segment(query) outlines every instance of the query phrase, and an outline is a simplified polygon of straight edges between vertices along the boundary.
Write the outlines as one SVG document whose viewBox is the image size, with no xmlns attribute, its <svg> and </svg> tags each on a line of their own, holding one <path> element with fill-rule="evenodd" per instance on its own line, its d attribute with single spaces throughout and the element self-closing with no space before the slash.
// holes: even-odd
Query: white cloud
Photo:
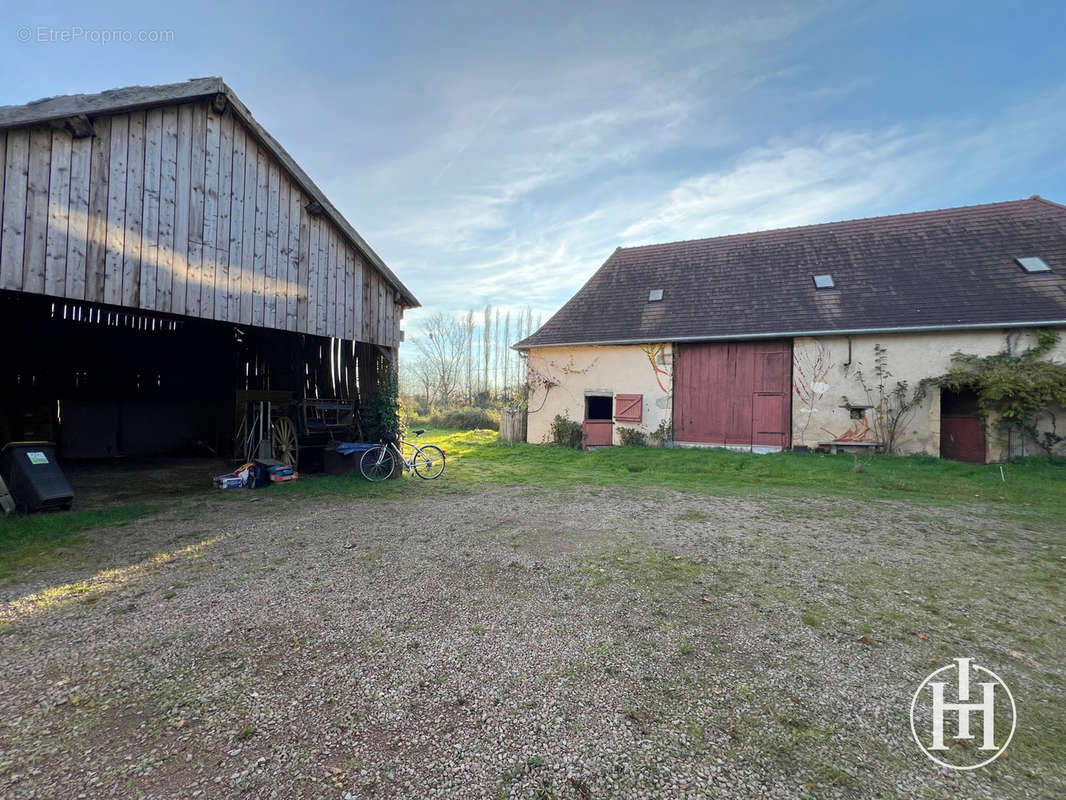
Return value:
<svg viewBox="0 0 1066 800">
<path fill-rule="evenodd" d="M 731 166 L 685 179 L 652 201 L 653 208 L 624 228 L 619 235 L 623 245 L 694 238 L 815 223 L 858 216 L 921 210 L 929 207 L 960 205 L 992 183 L 1063 148 L 1059 139 L 1047 133 L 1066 129 L 1065 93 L 1057 93 L 1009 110 L 993 120 L 940 120 L 921 125 L 899 126 L 880 131 L 840 131 L 779 141 L 743 152 Z"/>
</svg>

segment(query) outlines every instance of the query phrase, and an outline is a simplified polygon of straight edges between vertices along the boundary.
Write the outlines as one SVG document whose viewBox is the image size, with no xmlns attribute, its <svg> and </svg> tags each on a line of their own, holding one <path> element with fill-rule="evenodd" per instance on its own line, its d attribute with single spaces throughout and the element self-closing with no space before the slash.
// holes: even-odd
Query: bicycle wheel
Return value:
<svg viewBox="0 0 1066 800">
<path fill-rule="evenodd" d="M 394 461 L 392 452 L 384 445 L 378 445 L 364 452 L 360 461 L 360 471 L 368 481 L 380 481 L 390 477 L 394 469 Z"/>
<path fill-rule="evenodd" d="M 413 469 L 421 478 L 429 480 L 437 478 L 443 473 L 445 466 L 445 454 L 439 447 L 432 445 L 426 445 L 417 449 L 413 456 Z"/>
</svg>

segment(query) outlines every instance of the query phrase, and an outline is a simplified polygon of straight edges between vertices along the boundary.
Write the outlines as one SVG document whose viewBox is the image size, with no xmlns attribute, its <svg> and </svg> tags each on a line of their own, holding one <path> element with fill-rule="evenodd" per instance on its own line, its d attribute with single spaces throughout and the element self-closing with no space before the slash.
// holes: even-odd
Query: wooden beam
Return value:
<svg viewBox="0 0 1066 800">
<path fill-rule="evenodd" d="M 156 297 L 155 308 L 169 313 L 174 311 L 173 296 L 174 272 L 180 266 L 175 251 L 175 225 L 178 199 L 177 187 L 178 115 L 176 107 L 163 109 L 162 120 L 162 138 L 160 158 L 160 192 L 159 215 L 159 255 L 156 277 Z"/>
<path fill-rule="evenodd" d="M 50 176 L 47 211 L 48 225 L 45 256 L 45 293 L 55 296 L 64 296 L 66 285 L 66 265 L 70 195 L 70 177 L 72 145 L 73 141 L 69 132 L 63 130 L 52 132 L 50 166 Z"/>
<path fill-rule="evenodd" d="M 125 307 L 136 308 L 140 305 L 142 231 L 144 208 L 145 122 L 145 112 L 135 111 L 130 114 L 129 135 L 127 154 L 125 217 L 123 248 L 121 302 Z"/>
<path fill-rule="evenodd" d="M 234 156 L 234 122 L 232 114 L 223 114 L 221 118 L 219 154 L 218 217 L 216 231 L 215 256 L 215 285 L 214 318 L 223 321 L 229 320 L 229 267 L 233 180 Z"/>
<path fill-rule="evenodd" d="M 189 239 L 192 185 L 193 111 L 190 106 L 184 105 L 177 108 L 177 136 L 175 210 L 174 223 L 174 238 L 173 283 L 171 301 L 171 312 L 179 314 L 186 314 L 186 300 L 190 268 L 189 261 Z"/>
<path fill-rule="evenodd" d="M 65 124 L 66 127 L 74 139 L 80 139 L 90 137 L 94 135 L 94 128 L 92 122 L 87 114 L 77 114 L 66 119 Z"/>
<path fill-rule="evenodd" d="M 4 192 L 2 226 L 0 237 L 0 289 L 22 290 L 25 237 L 25 208 L 27 193 L 29 149 L 29 132 L 24 130 L 8 131 L 4 173 Z"/>
<path fill-rule="evenodd" d="M 241 297 L 242 275 L 245 179 L 246 158 L 245 154 L 246 138 L 241 125 L 233 125 L 233 147 L 230 204 L 227 303 L 227 312 L 226 319 L 231 322 L 239 322 L 241 317 Z"/>
<path fill-rule="evenodd" d="M 46 253 L 49 208 L 49 192 L 52 139 L 52 133 L 48 128 L 31 128 L 25 227 L 26 237 L 22 286 L 24 292 L 43 293 L 45 289 Z"/>
<path fill-rule="evenodd" d="M 157 280 L 161 252 L 159 244 L 160 195 L 163 129 L 163 109 L 154 109 L 147 112 L 145 124 L 145 150 L 142 206 L 143 210 L 140 277 L 138 297 L 140 308 L 155 309 L 157 301 Z"/>
<path fill-rule="evenodd" d="M 219 219 L 219 185 L 221 180 L 220 147 L 222 120 L 212 107 L 206 110 L 205 155 L 202 222 L 202 263 L 200 277 L 200 316 L 207 319 L 218 319 L 215 308 L 216 298 L 216 281 L 217 259 L 216 248 Z"/>
<path fill-rule="evenodd" d="M 88 225 L 87 232 L 84 300 L 96 302 L 103 300 L 105 267 L 110 168 L 110 152 L 111 118 L 101 118 L 94 121 L 94 135 L 91 141 Z"/>
</svg>

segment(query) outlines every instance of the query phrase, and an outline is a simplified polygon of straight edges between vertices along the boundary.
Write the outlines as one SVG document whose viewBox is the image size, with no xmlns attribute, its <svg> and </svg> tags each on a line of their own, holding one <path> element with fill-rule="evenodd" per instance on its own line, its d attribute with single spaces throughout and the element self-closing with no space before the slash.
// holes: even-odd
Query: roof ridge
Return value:
<svg viewBox="0 0 1066 800">
<path fill-rule="evenodd" d="M 628 251 L 675 245 L 697 243 L 710 241 L 799 231 L 883 220 L 912 218 L 961 211 L 983 210 L 1015 206 L 1031 202 L 1039 202 L 1060 209 L 1066 209 L 1066 206 L 1036 195 L 1014 200 L 931 209 L 921 211 L 861 217 L 777 228 L 770 228 L 713 236 L 615 248 L 621 250 Z"/>
<path fill-rule="evenodd" d="M 1058 210 L 1066 210 L 1066 204 L 1062 204 L 1045 198 L 1038 194 L 1033 194 L 1026 200 L 1032 201 L 1036 201 L 1052 207 Z"/>
</svg>

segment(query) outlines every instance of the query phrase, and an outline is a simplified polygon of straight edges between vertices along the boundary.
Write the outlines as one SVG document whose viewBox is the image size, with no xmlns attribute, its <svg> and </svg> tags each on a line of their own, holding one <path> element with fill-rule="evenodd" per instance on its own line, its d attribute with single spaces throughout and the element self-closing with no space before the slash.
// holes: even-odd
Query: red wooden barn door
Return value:
<svg viewBox="0 0 1066 800">
<path fill-rule="evenodd" d="M 786 448 L 790 445 L 791 342 L 787 340 L 680 345 L 675 359 L 674 436 L 677 441 L 738 446 L 763 446 Z"/>
<path fill-rule="evenodd" d="M 976 393 L 971 390 L 955 392 L 944 389 L 941 393 L 941 457 L 946 459 L 974 463 L 986 463 L 986 444 L 985 425 Z"/>
<path fill-rule="evenodd" d="M 791 343 L 787 342 L 777 342 L 759 343 L 755 348 L 755 382 L 753 388 L 753 407 L 752 444 L 756 446 L 772 446 L 784 449 L 790 446 L 791 423 Z"/>
</svg>

